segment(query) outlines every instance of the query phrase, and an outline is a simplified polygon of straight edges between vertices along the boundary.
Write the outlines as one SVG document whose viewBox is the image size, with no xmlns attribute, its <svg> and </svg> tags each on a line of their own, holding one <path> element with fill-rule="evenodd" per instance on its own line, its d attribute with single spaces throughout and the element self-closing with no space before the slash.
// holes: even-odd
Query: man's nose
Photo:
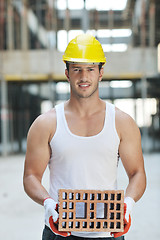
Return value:
<svg viewBox="0 0 160 240">
<path fill-rule="evenodd" d="M 86 70 L 82 70 L 81 73 L 81 79 L 82 81 L 86 81 L 88 78 L 88 72 Z"/>
</svg>

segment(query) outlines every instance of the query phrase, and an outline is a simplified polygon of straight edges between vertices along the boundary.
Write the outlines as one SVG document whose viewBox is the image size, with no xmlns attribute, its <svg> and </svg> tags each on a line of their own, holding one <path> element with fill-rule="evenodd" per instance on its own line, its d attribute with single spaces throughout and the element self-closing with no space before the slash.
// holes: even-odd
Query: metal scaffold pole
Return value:
<svg viewBox="0 0 160 240">
<path fill-rule="evenodd" d="M 3 50 L 4 42 L 3 44 L 4 36 L 3 37 L 4 29 L 4 0 L 1 0 L 0 5 L 0 35 L 1 39 L 0 46 L 0 77 L 1 89 L 0 93 L 1 97 L 1 115 L 0 113 L 1 119 L 1 134 L 2 152 L 2 156 L 7 156 L 8 152 L 7 146 L 8 140 L 8 111 L 7 90 L 7 83 L 4 78 L 3 67 Z"/>
<path fill-rule="evenodd" d="M 0 73 L 1 83 L 1 131 L 2 147 L 2 154 L 3 156 L 7 156 L 8 152 L 7 146 L 8 140 L 8 109 L 7 104 L 8 106 L 7 101 L 7 83 L 4 78 L 2 72 Z M 1 62 L 1 58 L 0 60 Z"/>
<path fill-rule="evenodd" d="M 145 17 L 146 11 L 146 1 L 144 0 L 142 0 L 142 4 L 141 6 L 142 10 L 141 23 L 141 39 L 142 57 L 142 70 L 143 72 L 141 80 L 141 95 L 143 102 L 143 129 L 142 133 L 143 141 L 143 148 L 144 152 L 146 152 L 148 151 L 147 144 L 148 134 L 148 130 L 146 120 L 146 107 L 145 103 L 147 98 L 147 85 L 146 68 L 146 15 Z"/>
</svg>

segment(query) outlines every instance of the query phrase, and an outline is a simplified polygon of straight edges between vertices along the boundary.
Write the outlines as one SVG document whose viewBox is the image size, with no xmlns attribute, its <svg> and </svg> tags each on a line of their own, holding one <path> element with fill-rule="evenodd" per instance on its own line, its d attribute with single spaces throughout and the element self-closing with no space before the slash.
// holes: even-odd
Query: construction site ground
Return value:
<svg viewBox="0 0 160 240">
<path fill-rule="evenodd" d="M 40 240 L 42 234 L 44 223 L 44 211 L 43 206 L 39 205 L 31 200 L 24 191 L 23 186 L 23 172 L 25 155 L 11 155 L 13 156 L 0 157 L 0 230 L 0 239 L 11 240 Z M 147 240 L 151 239 L 155 240 L 159 240 L 160 232 L 159 222 L 160 210 L 160 153 L 155 153 L 151 154 L 144 154 L 146 172 L 147 176 L 147 186 L 146 191 L 142 198 L 136 204 L 133 211 L 131 228 L 126 236 L 126 240 Z M 125 189 L 128 182 L 127 176 L 120 161 L 118 173 L 118 189 Z M 47 168 L 43 179 L 43 183 L 48 190 L 49 183 L 49 172 Z"/>
</svg>

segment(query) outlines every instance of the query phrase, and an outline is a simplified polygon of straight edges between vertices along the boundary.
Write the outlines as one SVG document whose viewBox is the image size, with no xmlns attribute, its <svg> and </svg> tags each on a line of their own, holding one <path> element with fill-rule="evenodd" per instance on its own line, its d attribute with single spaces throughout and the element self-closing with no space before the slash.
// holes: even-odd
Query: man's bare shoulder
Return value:
<svg viewBox="0 0 160 240">
<path fill-rule="evenodd" d="M 118 108 L 116 106 L 115 111 L 116 115 L 115 119 L 116 123 L 116 128 L 119 135 L 120 136 L 122 136 L 124 134 L 126 135 L 136 133 L 134 134 L 138 133 L 137 134 L 139 133 L 139 129 L 136 123 L 132 117 L 128 114 L 124 112 Z"/>
<path fill-rule="evenodd" d="M 132 117 L 128 114 L 116 107 L 115 108 L 116 118 L 119 123 L 120 121 L 120 123 L 124 121 L 126 122 L 130 121 L 134 121 Z"/>
<path fill-rule="evenodd" d="M 47 135 L 50 139 L 53 136 L 56 129 L 56 112 L 54 107 L 53 109 L 52 109 L 47 112 L 40 115 L 35 119 L 30 128 L 29 133 L 32 132 L 34 133 L 35 132 L 39 133 Z"/>
<path fill-rule="evenodd" d="M 56 112 L 55 108 L 53 108 L 47 112 L 42 114 L 37 117 L 35 121 L 45 123 L 50 123 L 54 121 L 56 121 Z"/>
<path fill-rule="evenodd" d="M 49 125 L 54 123 L 55 122 L 56 124 L 56 113 L 55 108 L 53 108 L 47 112 L 42 114 L 37 117 L 33 123 L 34 124 L 43 125 L 41 126 L 46 125 L 46 127 L 49 127 Z"/>
</svg>

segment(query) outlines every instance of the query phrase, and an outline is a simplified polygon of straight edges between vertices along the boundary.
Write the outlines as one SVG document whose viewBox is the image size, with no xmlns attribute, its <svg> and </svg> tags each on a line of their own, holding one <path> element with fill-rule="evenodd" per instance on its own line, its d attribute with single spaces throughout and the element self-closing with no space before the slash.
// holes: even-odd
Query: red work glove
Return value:
<svg viewBox="0 0 160 240">
<path fill-rule="evenodd" d="M 59 216 L 57 211 L 58 209 L 58 205 L 52 198 L 48 198 L 44 200 L 45 216 L 45 224 L 51 229 L 54 234 L 63 236 L 64 237 L 70 236 L 72 234 L 69 232 L 65 232 L 61 231 L 63 232 L 58 231 L 58 216 Z"/>
<path fill-rule="evenodd" d="M 124 200 L 124 231 L 122 232 L 111 233 L 114 235 L 114 239 L 115 238 L 119 237 L 125 234 L 129 231 L 131 224 L 131 214 L 133 207 L 135 203 L 135 201 L 130 197 L 126 197 Z"/>
</svg>

